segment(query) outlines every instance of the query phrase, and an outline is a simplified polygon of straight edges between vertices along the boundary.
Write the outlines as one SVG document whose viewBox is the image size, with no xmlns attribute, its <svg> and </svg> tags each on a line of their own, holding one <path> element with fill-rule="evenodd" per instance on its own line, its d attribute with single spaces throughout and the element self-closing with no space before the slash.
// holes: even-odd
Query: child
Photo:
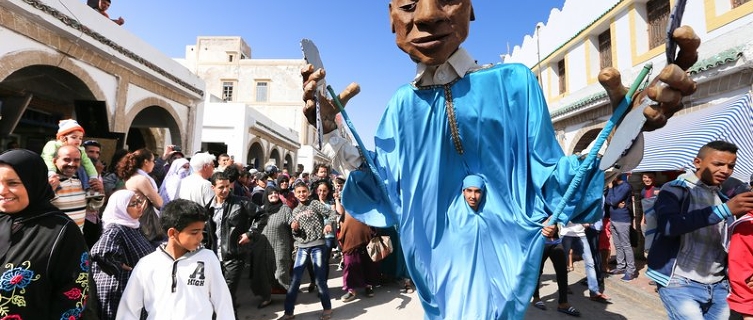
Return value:
<svg viewBox="0 0 753 320">
<path fill-rule="evenodd" d="M 753 260 L 750 259 L 753 254 L 753 212 L 749 212 L 737 220 L 731 225 L 729 233 L 731 234 L 728 257 L 728 267 L 729 283 L 731 291 L 727 299 L 731 311 L 740 315 L 734 315 L 738 319 L 753 320 Z"/>
<path fill-rule="evenodd" d="M 53 159 L 60 147 L 64 145 L 69 145 L 74 146 L 80 149 L 82 155 L 86 155 L 85 150 L 81 145 L 85 134 L 84 129 L 78 124 L 76 120 L 70 119 L 59 121 L 59 128 L 55 140 L 48 141 L 45 145 L 42 151 L 41 156 L 45 163 L 48 169 L 48 177 L 56 176 L 57 171 Z M 81 179 L 84 189 L 88 189 L 91 186 L 96 192 L 102 192 L 98 179 L 99 175 L 94 165 L 88 156 L 82 156 L 81 165 L 84 169 L 89 179 Z"/>
<path fill-rule="evenodd" d="M 223 276 L 218 258 L 212 251 L 200 247 L 203 239 L 203 231 L 207 217 L 204 209 L 197 203 L 182 199 L 175 199 L 163 207 L 160 219 L 168 237 L 168 241 L 160 246 L 156 251 L 140 259 L 134 268 L 119 305 L 116 319 L 140 319 L 142 308 L 148 315 L 147 319 L 195 319 L 199 320 L 214 319 L 220 320 L 235 319 L 231 296 Z"/>
<path fill-rule="evenodd" d="M 295 318 L 293 313 L 303 272 L 310 259 L 313 260 L 315 276 L 323 312 L 319 319 L 326 320 L 332 317 L 331 303 L 327 283 L 326 271 L 328 267 L 325 263 L 326 259 L 324 255 L 327 250 L 323 234 L 333 232 L 331 224 L 324 225 L 324 219 L 328 218 L 335 222 L 338 214 L 328 206 L 317 200 L 309 199 L 309 188 L 304 182 L 298 182 L 294 187 L 294 194 L 300 203 L 293 211 L 290 223 L 297 250 L 294 264 L 291 284 L 286 296 L 284 305 L 285 313 L 281 319 L 286 320 Z"/>
</svg>

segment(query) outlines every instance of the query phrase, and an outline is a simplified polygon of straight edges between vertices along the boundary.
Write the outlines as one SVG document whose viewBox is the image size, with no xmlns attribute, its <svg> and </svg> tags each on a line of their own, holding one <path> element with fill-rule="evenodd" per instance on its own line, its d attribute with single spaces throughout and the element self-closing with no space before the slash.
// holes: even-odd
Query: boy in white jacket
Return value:
<svg viewBox="0 0 753 320">
<path fill-rule="evenodd" d="M 119 305 L 116 319 L 133 319 L 138 320 L 143 309 L 148 315 L 147 319 L 191 319 L 202 320 L 211 319 L 214 313 L 217 320 L 235 319 L 230 292 L 222 274 L 220 265 L 216 255 L 208 249 L 199 249 L 203 238 L 204 225 L 207 219 L 204 209 L 197 203 L 182 199 L 176 199 L 167 204 L 163 209 L 161 215 L 161 222 L 168 235 L 168 242 L 163 244 L 154 252 L 141 259 L 136 265 L 126 287 Z"/>
</svg>

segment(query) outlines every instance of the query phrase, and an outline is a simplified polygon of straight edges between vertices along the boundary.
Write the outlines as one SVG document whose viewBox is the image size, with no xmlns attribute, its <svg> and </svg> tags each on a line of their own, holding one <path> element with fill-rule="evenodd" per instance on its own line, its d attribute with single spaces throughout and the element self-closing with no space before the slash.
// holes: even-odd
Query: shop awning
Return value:
<svg viewBox="0 0 753 320">
<path fill-rule="evenodd" d="M 734 143 L 739 147 L 736 167 L 732 176 L 747 182 L 753 172 L 753 109 L 751 109 L 751 94 L 749 93 L 731 99 L 717 105 L 708 107 L 698 111 L 671 118 L 664 128 L 651 132 L 644 133 L 644 155 L 643 160 L 632 172 L 683 170 L 693 167 L 693 161 L 699 149 L 706 143 L 716 140 L 722 140 Z"/>
</svg>

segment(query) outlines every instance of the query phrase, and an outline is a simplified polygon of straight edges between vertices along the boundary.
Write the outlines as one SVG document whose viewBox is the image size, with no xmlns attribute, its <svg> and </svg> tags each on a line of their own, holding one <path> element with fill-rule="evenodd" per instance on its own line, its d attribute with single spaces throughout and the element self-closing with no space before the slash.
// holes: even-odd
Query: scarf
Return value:
<svg viewBox="0 0 753 320">
<path fill-rule="evenodd" d="M 9 166 L 13 169 L 20 179 L 27 192 L 29 202 L 28 206 L 17 212 L 0 212 L 0 258 L 4 258 L 11 245 L 11 237 L 14 225 L 52 211 L 58 211 L 58 209 L 49 202 L 55 197 L 55 195 L 47 179 L 47 168 L 40 155 L 25 149 L 13 149 L 0 154 L 0 164 L 4 164 Z"/>
<path fill-rule="evenodd" d="M 131 200 L 135 194 L 135 192 L 128 190 L 118 190 L 110 196 L 108 203 L 103 213 L 102 220 L 104 224 L 103 226 L 105 229 L 112 224 L 120 225 L 131 228 L 139 228 L 140 226 L 139 219 L 134 219 L 128 214 L 127 210 Z"/>
<path fill-rule="evenodd" d="M 173 161 L 169 168 L 167 173 L 159 189 L 159 193 L 163 200 L 163 206 L 175 199 L 178 191 L 181 180 L 191 174 L 191 168 L 186 169 L 182 166 L 190 162 L 182 157 Z"/>
<path fill-rule="evenodd" d="M 279 193 L 279 188 L 272 186 L 270 186 L 265 189 L 263 196 L 263 207 L 265 211 L 270 215 L 278 212 L 283 203 L 279 198 L 277 202 L 270 202 L 268 195 L 275 191 Z M 282 195 L 279 196 L 282 197 Z"/>
</svg>

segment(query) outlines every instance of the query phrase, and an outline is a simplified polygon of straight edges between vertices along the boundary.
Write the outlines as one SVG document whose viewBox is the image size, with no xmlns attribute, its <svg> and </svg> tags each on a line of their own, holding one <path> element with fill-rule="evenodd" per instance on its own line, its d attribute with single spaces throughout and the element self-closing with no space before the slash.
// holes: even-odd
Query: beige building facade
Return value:
<svg viewBox="0 0 753 320">
<path fill-rule="evenodd" d="M 302 92 L 300 71 L 305 64 L 304 59 L 253 59 L 251 49 L 241 37 L 207 37 L 199 36 L 195 45 L 186 46 L 185 59 L 177 60 L 206 82 L 207 93 L 213 98 L 208 98 L 203 118 L 202 141 L 209 150 L 223 150 L 237 160 L 259 168 L 271 163 L 295 173 L 298 164 L 304 165 L 304 171 L 311 171 L 315 163 L 330 162 L 319 151 L 312 147 L 315 141 L 315 131 L 307 122 L 302 113 Z"/>
<path fill-rule="evenodd" d="M 4 146 L 15 141 L 20 147 L 39 152 L 46 141 L 54 138 L 60 120 L 70 118 L 77 119 L 86 130 L 86 137 L 100 140 L 107 147 L 103 150 L 106 156 L 122 146 L 131 150 L 145 147 L 159 153 L 166 144 L 181 145 L 188 153 L 199 149 L 198 120 L 202 117 L 205 95 L 204 82 L 185 68 L 81 2 L 67 2 L 35 0 L 0 0 L 0 137 Z"/>
</svg>

